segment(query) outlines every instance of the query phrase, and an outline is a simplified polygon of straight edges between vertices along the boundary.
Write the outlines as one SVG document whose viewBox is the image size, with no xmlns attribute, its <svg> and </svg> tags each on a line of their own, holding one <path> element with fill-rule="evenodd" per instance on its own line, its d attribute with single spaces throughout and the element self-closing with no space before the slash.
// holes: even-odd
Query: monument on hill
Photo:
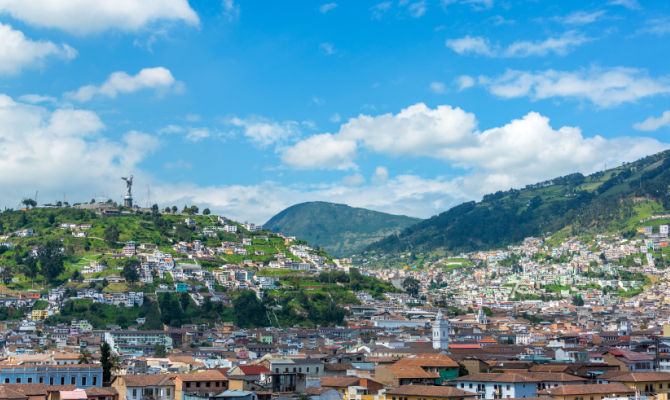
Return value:
<svg viewBox="0 0 670 400">
<path fill-rule="evenodd" d="M 122 177 L 121 179 L 125 181 L 126 183 L 126 194 L 124 197 L 124 206 L 127 207 L 132 208 L 133 204 L 132 191 L 133 175 L 128 176 L 130 177 Z"/>
</svg>

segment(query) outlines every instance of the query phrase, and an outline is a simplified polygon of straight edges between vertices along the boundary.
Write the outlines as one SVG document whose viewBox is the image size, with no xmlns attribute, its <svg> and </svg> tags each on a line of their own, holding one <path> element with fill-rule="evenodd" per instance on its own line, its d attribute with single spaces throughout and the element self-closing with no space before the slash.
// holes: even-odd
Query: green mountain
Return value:
<svg viewBox="0 0 670 400">
<path fill-rule="evenodd" d="M 407 227 L 420 221 L 420 219 L 405 216 L 395 215 L 359 208 L 354 208 L 346 205 L 323 202 L 308 202 L 294 205 L 282 211 L 273 217 L 264 225 L 265 229 L 291 236 L 297 236 L 307 241 L 311 246 L 324 248 L 328 253 L 338 257 L 348 256 L 357 253 L 370 244 L 391 234 L 396 233 Z"/>
<path fill-rule="evenodd" d="M 438 215 L 407 228 L 398 234 L 391 235 L 366 247 L 367 254 L 396 254 L 408 251 L 425 254 L 451 254 L 464 251 L 498 248 L 521 241 L 526 237 L 550 233 L 568 235 L 617 231 L 630 236 L 635 234 L 634 227 L 641 219 L 670 209 L 670 197 L 668 193 L 670 182 L 670 149 L 619 167 L 585 176 L 577 173 L 520 188 L 487 195 L 479 202 L 466 202 Z"/>
</svg>

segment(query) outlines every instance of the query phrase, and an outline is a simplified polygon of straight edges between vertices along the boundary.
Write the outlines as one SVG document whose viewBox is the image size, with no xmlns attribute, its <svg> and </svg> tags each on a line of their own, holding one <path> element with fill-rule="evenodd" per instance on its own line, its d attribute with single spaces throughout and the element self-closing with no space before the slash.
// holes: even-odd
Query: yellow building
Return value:
<svg viewBox="0 0 670 400">
<path fill-rule="evenodd" d="M 30 318 L 33 320 L 43 320 L 47 318 L 48 316 L 48 311 L 46 310 L 32 310 Z"/>
<path fill-rule="evenodd" d="M 599 377 L 599 381 L 605 381 L 611 383 L 621 383 L 634 390 L 639 391 L 641 395 L 652 396 L 659 400 L 668 400 L 668 394 L 670 391 L 670 372 L 644 371 L 642 372 L 628 372 L 617 374 L 611 374 L 607 373 Z"/>
<path fill-rule="evenodd" d="M 635 395 L 635 390 L 622 383 L 609 383 L 607 384 L 566 385 L 546 389 L 537 392 L 538 396 L 549 396 L 557 400 L 600 400 L 607 397 L 626 397 Z"/>
</svg>

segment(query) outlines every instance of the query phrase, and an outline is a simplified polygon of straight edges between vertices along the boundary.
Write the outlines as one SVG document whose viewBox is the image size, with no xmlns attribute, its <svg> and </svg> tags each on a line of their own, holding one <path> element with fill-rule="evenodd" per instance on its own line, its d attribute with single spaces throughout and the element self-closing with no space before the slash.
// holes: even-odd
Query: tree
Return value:
<svg viewBox="0 0 670 400">
<path fill-rule="evenodd" d="M 63 254 L 63 250 L 59 241 L 56 240 L 52 240 L 38 247 L 37 252 L 37 256 L 42 274 L 49 280 L 53 280 L 64 271 Z"/>
<path fill-rule="evenodd" d="M 205 208 L 204 210 L 203 208 L 202 214 L 205 215 L 210 215 L 211 213 L 210 209 L 209 208 Z"/>
<path fill-rule="evenodd" d="M 171 210 L 169 206 L 167 206 L 166 208 L 165 206 L 164 212 L 166 213 L 170 213 Z"/>
<path fill-rule="evenodd" d="M 86 349 L 82 349 L 79 356 L 78 361 L 79 364 L 91 364 L 92 362 L 92 354 Z"/>
<path fill-rule="evenodd" d="M 116 225 L 112 224 L 105 229 L 103 233 L 103 237 L 105 241 L 109 246 L 113 246 L 116 245 L 119 240 L 119 231 Z"/>
<path fill-rule="evenodd" d="M 153 204 L 151 207 L 151 209 L 152 213 L 156 214 L 157 212 L 158 214 L 159 208 L 157 204 Z"/>
<path fill-rule="evenodd" d="M 136 259 L 130 258 L 132 259 L 128 259 L 124 262 L 124 266 L 121 275 L 129 282 L 137 282 L 139 279 L 139 275 L 137 270 L 141 263 Z"/>
<path fill-rule="evenodd" d="M 576 295 L 572 297 L 572 301 L 573 305 L 578 306 L 582 306 L 584 305 L 584 301 L 581 295 Z"/>
<path fill-rule="evenodd" d="M 171 208 L 172 213 L 176 213 L 178 210 L 177 206 L 175 205 L 174 204 Z"/>
<path fill-rule="evenodd" d="M 412 277 L 407 277 L 403 282 L 402 286 L 405 291 L 412 296 L 415 297 L 418 295 L 419 289 L 420 288 L 418 280 Z"/>
<path fill-rule="evenodd" d="M 118 367 L 118 358 L 112 353 L 110 345 L 106 342 L 104 342 L 100 347 L 101 356 L 100 361 L 103 371 L 103 384 L 108 385 L 111 381 L 112 374 Z"/>
<path fill-rule="evenodd" d="M 37 204 L 35 200 L 29 198 L 25 198 L 27 199 L 22 200 L 22 205 L 23 203 L 26 207 L 27 208 L 32 208 L 36 207 Z"/>
<path fill-rule="evenodd" d="M 4 265 L 6 266 L 1 267 L 0 275 L 0 279 L 5 285 L 9 284 L 12 280 L 13 276 L 13 273 L 10 266 Z"/>
<path fill-rule="evenodd" d="M 25 258 L 23 262 L 25 266 L 25 274 L 32 279 L 36 278 L 38 274 L 39 270 L 38 266 L 38 262 L 37 258 L 36 258 L 32 256 Z"/>
<path fill-rule="evenodd" d="M 267 325 L 267 318 L 265 306 L 261 302 L 253 291 L 247 290 L 243 290 L 233 301 L 233 307 L 237 326 L 241 328 L 249 328 Z"/>
<path fill-rule="evenodd" d="M 167 353 L 167 351 L 164 345 L 160 344 L 158 344 L 154 346 L 154 356 L 158 358 L 161 358 L 166 357 Z"/>
</svg>

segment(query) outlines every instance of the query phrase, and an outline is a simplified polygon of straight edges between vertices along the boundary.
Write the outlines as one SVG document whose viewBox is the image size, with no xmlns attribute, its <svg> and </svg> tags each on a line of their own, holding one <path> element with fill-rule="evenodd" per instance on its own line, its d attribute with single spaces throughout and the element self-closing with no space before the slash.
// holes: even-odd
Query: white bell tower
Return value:
<svg viewBox="0 0 670 400">
<path fill-rule="evenodd" d="M 432 325 L 432 341 L 434 349 L 440 349 L 444 350 L 448 349 L 449 345 L 449 323 L 440 310 L 437 315 L 435 320 Z"/>
<path fill-rule="evenodd" d="M 477 317 L 477 323 L 481 325 L 487 325 L 488 322 L 486 314 L 484 313 L 483 306 L 479 308 L 479 309 Z"/>
</svg>

